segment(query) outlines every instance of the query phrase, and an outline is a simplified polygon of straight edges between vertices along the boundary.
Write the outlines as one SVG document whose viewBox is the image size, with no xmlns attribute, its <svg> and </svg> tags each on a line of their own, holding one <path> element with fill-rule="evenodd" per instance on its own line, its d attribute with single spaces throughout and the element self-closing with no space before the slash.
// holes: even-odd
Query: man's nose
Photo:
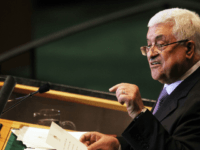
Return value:
<svg viewBox="0 0 200 150">
<path fill-rule="evenodd" d="M 147 54 L 147 57 L 152 58 L 154 58 L 159 55 L 159 50 L 154 47 L 156 46 L 152 46 L 149 50 Z"/>
</svg>

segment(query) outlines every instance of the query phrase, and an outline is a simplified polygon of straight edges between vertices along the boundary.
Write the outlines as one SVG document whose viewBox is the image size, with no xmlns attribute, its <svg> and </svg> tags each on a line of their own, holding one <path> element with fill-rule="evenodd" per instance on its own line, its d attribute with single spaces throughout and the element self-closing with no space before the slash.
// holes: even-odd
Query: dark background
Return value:
<svg viewBox="0 0 200 150">
<path fill-rule="evenodd" d="M 167 1 L 164 6 L 127 17 L 83 31 L 37 48 L 9 60 L 1 63 L 1 74 L 29 78 L 78 87 L 102 91 L 107 91 L 112 86 L 118 83 L 125 82 L 132 83 L 138 85 L 140 89 L 143 98 L 156 99 L 162 85 L 151 78 L 150 72 L 146 58 L 141 55 L 139 48 L 141 46 L 146 45 L 146 40 L 147 24 L 150 18 L 157 12 L 166 8 L 175 7 L 187 8 L 194 11 L 199 12 L 197 5 L 199 1 L 190 0 L 191 5 L 187 5 L 187 1 Z M 61 30 L 111 13 L 129 8 L 138 6 L 155 1 L 140 0 L 140 1 L 117 0 L 113 1 L 105 0 L 75 0 L 71 1 L 59 0 L 54 1 L 52 0 L 10 0 L 1 2 L 0 11 L 0 17 L 1 21 L 0 25 L 1 49 L 0 54 L 11 49 Z"/>
</svg>

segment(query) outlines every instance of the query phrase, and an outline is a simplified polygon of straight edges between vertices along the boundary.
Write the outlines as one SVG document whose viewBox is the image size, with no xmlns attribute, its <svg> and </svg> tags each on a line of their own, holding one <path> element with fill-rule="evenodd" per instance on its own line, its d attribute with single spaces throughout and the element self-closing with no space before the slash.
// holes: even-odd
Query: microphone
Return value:
<svg viewBox="0 0 200 150">
<path fill-rule="evenodd" d="M 9 76 L 7 76 L 3 86 L 1 89 L 0 94 L 0 117 L 2 114 L 2 112 L 4 108 L 6 105 L 7 101 L 11 94 L 15 86 L 16 82 L 14 78 L 15 77 Z"/>
<path fill-rule="evenodd" d="M 51 84 L 47 83 L 42 86 L 36 91 L 28 94 L 28 95 L 16 98 L 15 100 L 17 100 L 21 99 L 21 100 L 17 102 L 13 105 L 9 107 L 9 108 L 2 112 L 2 114 L 6 113 L 7 112 L 18 105 L 27 98 L 34 95 L 34 94 L 39 93 L 44 93 L 50 90 L 50 85 Z"/>
<path fill-rule="evenodd" d="M 44 85 L 40 87 L 38 91 L 40 92 L 38 93 L 44 93 L 50 90 L 50 85 L 51 84 L 48 83 L 44 84 Z"/>
</svg>

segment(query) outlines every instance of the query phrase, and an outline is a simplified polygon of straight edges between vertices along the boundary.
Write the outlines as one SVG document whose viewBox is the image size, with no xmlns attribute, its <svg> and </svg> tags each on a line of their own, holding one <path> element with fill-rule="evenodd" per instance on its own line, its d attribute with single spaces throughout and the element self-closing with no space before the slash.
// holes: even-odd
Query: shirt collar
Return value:
<svg viewBox="0 0 200 150">
<path fill-rule="evenodd" d="M 164 87 L 166 87 L 166 90 L 169 95 L 170 95 L 179 84 L 188 77 L 196 70 L 197 70 L 197 69 L 200 65 L 200 61 L 199 61 L 189 69 L 179 80 L 173 83 L 169 84 L 164 84 Z"/>
</svg>

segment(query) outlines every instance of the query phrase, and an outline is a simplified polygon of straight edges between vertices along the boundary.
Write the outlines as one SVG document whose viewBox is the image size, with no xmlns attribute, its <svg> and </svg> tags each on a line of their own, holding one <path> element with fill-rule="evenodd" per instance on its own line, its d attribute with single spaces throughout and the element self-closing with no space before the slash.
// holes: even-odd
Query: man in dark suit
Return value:
<svg viewBox="0 0 200 150">
<path fill-rule="evenodd" d="M 148 111 L 144 106 L 140 95 L 139 88 L 133 84 L 124 83 L 118 84 L 109 89 L 111 92 L 115 92 L 119 102 L 126 105 L 128 113 L 133 120 L 127 128 L 122 134 L 122 137 L 116 138 L 96 132 L 91 132 L 87 133 L 81 137 L 80 141 L 88 146 L 88 150 L 99 149 L 120 150 L 118 149 L 151 150 L 200 150 L 200 67 L 200 19 L 198 15 L 188 10 L 176 8 L 174 9 L 168 9 L 160 12 L 151 18 L 148 25 L 149 29 L 147 35 L 147 40 L 148 46 L 141 47 L 142 54 L 146 56 L 150 66 L 152 78 L 164 84 L 163 89 L 152 112 Z"/>
</svg>

